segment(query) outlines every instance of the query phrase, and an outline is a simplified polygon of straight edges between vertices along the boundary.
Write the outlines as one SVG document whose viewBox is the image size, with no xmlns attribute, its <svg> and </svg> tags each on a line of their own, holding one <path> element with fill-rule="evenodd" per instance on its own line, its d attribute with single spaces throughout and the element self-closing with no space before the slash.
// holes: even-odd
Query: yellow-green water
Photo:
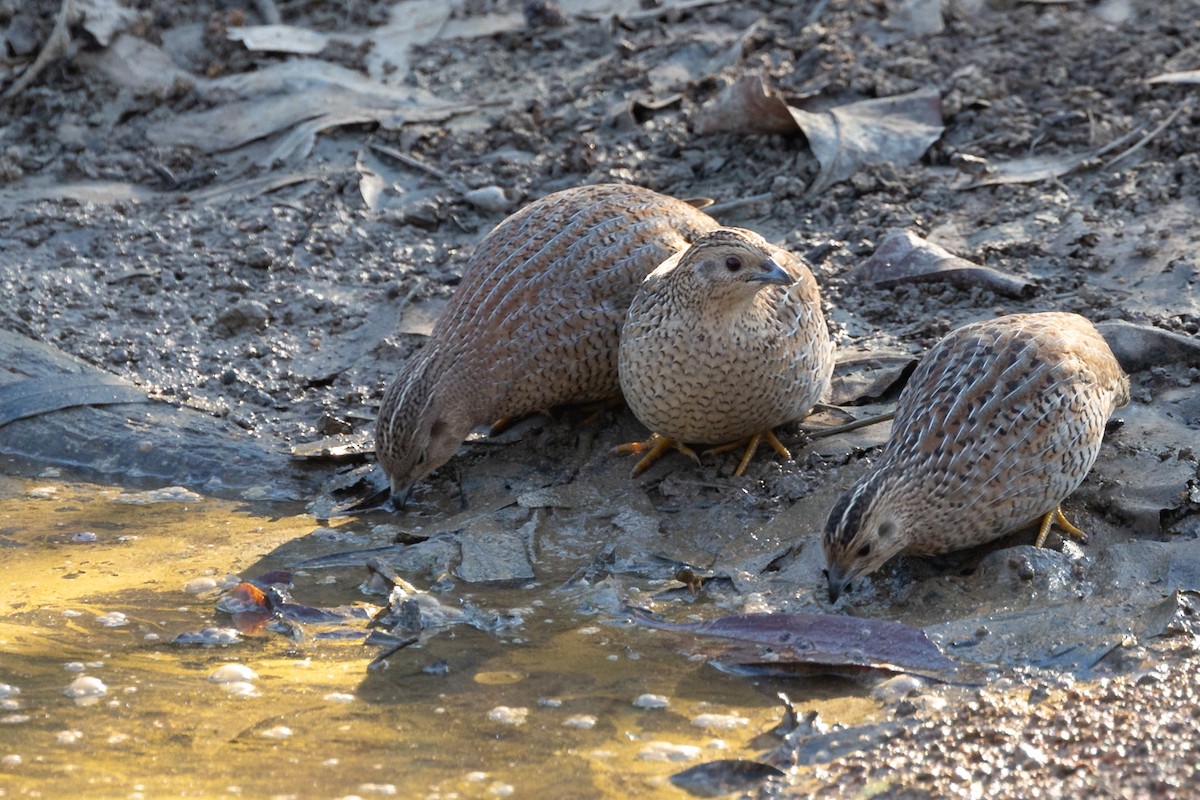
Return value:
<svg viewBox="0 0 1200 800">
<path fill-rule="evenodd" d="M 179 633 L 230 623 L 215 607 L 219 592 L 190 593 L 184 589 L 197 577 L 252 576 L 337 547 L 308 541 L 317 524 L 310 516 L 268 516 L 216 499 L 129 506 L 117 488 L 5 480 L 0 488 L 0 682 L 20 690 L 0 700 L 0 797 L 284 797 L 551 798 L 688 797 L 667 779 L 689 765 L 720 758 L 754 758 L 773 744 L 764 734 L 782 718 L 775 692 L 784 687 L 802 709 L 819 708 L 826 721 L 853 723 L 872 718 L 877 707 L 847 683 L 761 684 L 723 674 L 680 653 L 677 640 L 664 633 L 610 625 L 600 616 L 582 616 L 546 587 L 463 590 L 481 607 L 533 609 L 522 626 L 498 636 L 462 626 L 391 656 L 387 669 L 367 670 L 378 650 L 362 645 L 363 637 L 294 640 L 268 632 L 222 648 L 172 645 Z M 362 571 L 350 568 L 307 574 L 305 602 L 316 606 L 383 602 L 358 592 Z M 251 696 L 237 696 L 208 678 L 221 664 L 241 664 L 256 672 Z M 63 692 L 81 675 L 102 680 L 107 692 L 91 705 L 81 705 Z M 700 748 L 682 761 L 663 761 L 652 757 L 662 743 Z M 528 710 L 523 725 L 510 725 L 488 717 L 499 706 Z M 728 715 L 735 727 L 713 731 L 693 724 L 703 714 Z M 666 709 L 638 709 L 632 701 L 646 692 L 666 696 Z M 430 675 L 422 669 L 443 660 L 450 672 Z M 126 624 L 112 628 L 102 623 L 123 612 Z M 580 717 L 595 718 L 593 727 L 578 727 Z"/>
</svg>

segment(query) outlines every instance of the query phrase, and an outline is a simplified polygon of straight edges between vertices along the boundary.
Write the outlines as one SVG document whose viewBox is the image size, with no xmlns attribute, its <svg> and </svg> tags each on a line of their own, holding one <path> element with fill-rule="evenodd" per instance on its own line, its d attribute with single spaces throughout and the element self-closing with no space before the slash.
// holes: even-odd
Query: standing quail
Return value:
<svg viewBox="0 0 1200 800">
<path fill-rule="evenodd" d="M 835 358 L 814 276 L 799 259 L 750 231 L 725 227 L 700 236 L 690 248 L 665 262 L 645 279 L 630 306 L 621 334 L 619 363 L 620 387 L 636 417 L 654 433 L 649 441 L 620 446 L 619 452 L 647 453 L 633 470 L 636 476 L 671 445 L 694 457 L 687 444 L 749 445 L 735 473 L 741 476 L 760 441 L 765 439 L 785 458 L 789 454 L 773 435 L 773 428 L 806 415 L 829 388 Z"/>
</svg>

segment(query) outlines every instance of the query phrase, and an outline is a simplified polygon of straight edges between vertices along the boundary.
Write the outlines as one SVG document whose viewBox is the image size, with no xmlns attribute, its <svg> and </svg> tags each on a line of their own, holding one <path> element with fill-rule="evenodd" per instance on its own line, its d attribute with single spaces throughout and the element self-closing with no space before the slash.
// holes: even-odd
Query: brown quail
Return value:
<svg viewBox="0 0 1200 800">
<path fill-rule="evenodd" d="M 899 398 L 891 435 L 878 463 L 836 502 L 827 520 L 824 542 L 830 600 L 834 602 L 855 578 L 870 573 L 898 554 L 935 555 L 988 542 L 1040 519 L 1039 547 L 1056 519 L 1071 535 L 1083 535 L 1062 516 L 1060 504 L 1079 486 L 1097 458 L 1108 417 L 1129 400 L 1129 382 L 1102 336 L 1088 320 L 1077 314 L 1052 312 L 1006 316 L 961 327 L 942 339 L 925 355 Z"/>
<path fill-rule="evenodd" d="M 806 415 L 829 388 L 835 355 L 820 304 L 819 289 L 810 271 L 799 259 L 746 229 L 722 228 L 702 235 L 686 251 L 668 260 L 646 278 L 630 306 L 621 334 L 619 361 L 620 386 L 632 411 L 654 434 L 650 441 L 617 448 L 623 452 L 648 452 L 635 468 L 636 475 L 672 445 L 695 457 L 685 444 L 750 444 L 735 474 L 743 473 L 755 448 L 764 438 L 786 457 L 788 452 L 773 435 L 773 428 Z"/>
<path fill-rule="evenodd" d="M 505 220 L 483 239 L 469 260 L 460 283 L 423 349 L 408 363 L 383 396 L 376 429 L 376 454 L 389 479 L 394 502 L 402 506 L 413 484 L 447 461 L 474 426 L 562 405 L 618 397 L 617 350 L 619 331 L 631 298 L 646 275 L 701 234 L 718 227 L 716 221 L 685 202 L 640 187 L 610 184 L 573 188 L 541 198 Z"/>
</svg>

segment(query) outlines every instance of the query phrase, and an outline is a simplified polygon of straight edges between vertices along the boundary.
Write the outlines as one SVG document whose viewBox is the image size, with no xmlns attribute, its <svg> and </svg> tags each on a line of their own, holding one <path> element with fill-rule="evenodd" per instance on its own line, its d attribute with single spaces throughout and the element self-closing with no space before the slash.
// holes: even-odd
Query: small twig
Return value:
<svg viewBox="0 0 1200 800">
<path fill-rule="evenodd" d="M 1106 162 L 1103 168 L 1109 169 L 1122 160 L 1141 149 L 1155 137 L 1164 130 L 1183 112 L 1190 109 L 1190 103 L 1186 102 L 1179 106 L 1159 125 L 1150 131 L 1137 142 L 1126 150 Z"/>
<path fill-rule="evenodd" d="M 738 209 L 745 206 L 767 201 L 773 199 L 773 194 L 769 192 L 715 203 L 705 208 L 706 213 L 715 214 Z"/>
<path fill-rule="evenodd" d="M 865 427 L 888 421 L 894 418 L 894 412 L 887 413 L 855 420 L 842 425 L 815 429 L 806 428 L 802 429 L 809 439 L 814 440 L 828 437 L 856 430 Z"/>
<path fill-rule="evenodd" d="M 0 100 L 9 101 L 30 85 L 51 62 L 66 54 L 69 50 L 71 39 L 69 28 L 80 20 L 81 16 L 75 6 L 74 0 L 64 0 L 49 37 L 33 63 L 3 94 Z"/>
<path fill-rule="evenodd" d="M 470 189 L 459 180 L 413 156 L 386 145 L 375 143 L 370 143 L 371 149 L 383 155 L 393 159 L 409 167 L 425 173 L 441 181 L 460 194 L 464 194 Z"/>
<path fill-rule="evenodd" d="M 273 0 L 254 0 L 254 4 L 257 11 L 264 24 L 273 25 L 281 24 L 282 18 Z"/>
</svg>

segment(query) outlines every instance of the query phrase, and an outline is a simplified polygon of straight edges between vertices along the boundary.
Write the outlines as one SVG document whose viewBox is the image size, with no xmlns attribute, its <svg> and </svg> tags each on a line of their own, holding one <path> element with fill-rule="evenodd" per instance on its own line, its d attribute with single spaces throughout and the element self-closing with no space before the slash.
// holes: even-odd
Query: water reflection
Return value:
<svg viewBox="0 0 1200 800">
<path fill-rule="evenodd" d="M 5 558 L 0 611 L 0 796 L 149 797 L 184 795 L 215 797 L 505 797 L 680 797 L 667 778 L 688 764 L 719 758 L 752 757 L 766 747 L 755 739 L 780 720 L 774 685 L 727 676 L 680 654 L 672 640 L 655 631 L 610 624 L 602 615 L 581 616 L 570 597 L 540 587 L 473 588 L 457 601 L 492 609 L 520 609 L 523 625 L 487 632 L 463 624 L 394 652 L 376 669 L 367 669 L 377 650 L 364 646 L 365 626 L 354 638 L 287 637 L 275 632 L 228 635 L 229 617 L 216 610 L 216 601 L 236 580 L 289 566 L 329 551 L 327 538 L 309 536 L 316 526 L 309 517 L 254 513 L 243 506 L 170 493 L 135 503 L 115 488 L 5 482 L 0 503 L 0 542 Z M 361 568 L 296 572 L 296 593 L 314 607 L 363 603 Z M 852 722 L 871 717 L 878 707 L 847 683 L 813 682 L 801 706 Z M 205 645 L 174 643 L 177 635 L 221 630 Z"/>
</svg>

